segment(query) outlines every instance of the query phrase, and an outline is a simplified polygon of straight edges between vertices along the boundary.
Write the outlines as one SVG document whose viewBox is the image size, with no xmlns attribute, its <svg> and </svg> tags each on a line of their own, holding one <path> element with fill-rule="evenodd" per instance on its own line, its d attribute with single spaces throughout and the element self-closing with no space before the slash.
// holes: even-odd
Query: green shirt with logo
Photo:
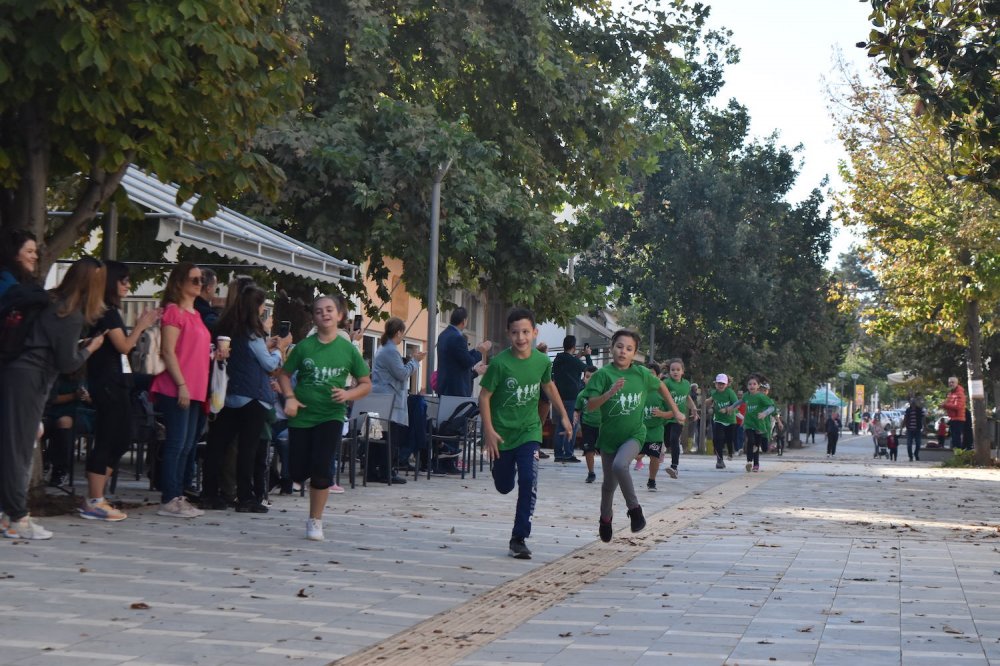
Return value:
<svg viewBox="0 0 1000 666">
<path fill-rule="evenodd" d="M 726 414 L 722 410 L 734 405 L 738 402 L 738 398 L 735 392 L 732 388 L 727 386 L 723 391 L 714 390 L 709 394 L 713 402 L 714 414 L 713 420 L 723 425 L 732 425 L 736 423 L 736 417 L 735 410 Z"/>
<path fill-rule="evenodd" d="M 581 423 L 591 427 L 599 428 L 601 424 L 601 414 L 600 410 L 586 410 L 586 400 L 581 391 L 578 395 L 575 404 L 575 411 L 581 413 Z"/>
<path fill-rule="evenodd" d="M 653 416 L 653 409 L 659 409 L 665 411 L 670 410 L 665 401 L 658 388 L 648 392 L 644 412 L 644 423 L 646 430 L 645 442 L 662 442 L 665 440 L 664 433 L 665 426 L 667 419 Z"/>
<path fill-rule="evenodd" d="M 291 375 L 296 374 L 295 397 L 302 404 L 296 416 L 289 419 L 289 426 L 299 428 L 306 428 L 330 421 L 345 421 L 347 404 L 333 401 L 331 393 L 334 388 L 346 388 L 348 377 L 367 377 L 370 373 L 370 369 L 358 350 L 352 343 L 338 336 L 329 342 L 323 343 L 314 335 L 308 337 L 295 346 L 283 366 L 284 371 Z"/>
<path fill-rule="evenodd" d="M 535 349 L 524 359 L 518 358 L 509 347 L 490 360 L 488 368 L 481 381 L 481 387 L 490 392 L 490 410 L 492 425 L 503 441 L 498 444 L 499 450 L 510 450 L 528 442 L 542 442 L 542 427 L 538 413 L 538 403 L 542 385 L 551 382 L 552 365 L 547 355 Z"/>
<path fill-rule="evenodd" d="M 690 395 L 691 387 L 691 383 L 687 380 L 682 378 L 678 383 L 668 376 L 663 381 L 674 400 L 680 413 L 686 417 L 688 410 L 688 399 Z M 666 424 L 678 423 L 674 417 L 666 420 Z"/>
<path fill-rule="evenodd" d="M 623 371 L 612 364 L 603 367 L 595 373 L 581 394 L 588 400 L 607 392 L 620 377 L 625 379 L 625 385 L 600 407 L 601 419 L 601 428 L 596 447 L 603 453 L 615 453 L 627 440 L 634 439 L 641 444 L 646 441 L 646 430 L 644 422 L 644 410 L 648 393 L 659 388 L 661 382 L 644 366 L 634 364 Z"/>
<path fill-rule="evenodd" d="M 776 405 L 770 398 L 761 392 L 755 394 L 747 392 L 744 397 L 747 407 L 746 418 L 745 416 L 744 427 L 749 430 L 753 430 L 768 436 L 770 435 L 770 420 L 769 416 L 760 417 L 759 414 Z"/>
</svg>

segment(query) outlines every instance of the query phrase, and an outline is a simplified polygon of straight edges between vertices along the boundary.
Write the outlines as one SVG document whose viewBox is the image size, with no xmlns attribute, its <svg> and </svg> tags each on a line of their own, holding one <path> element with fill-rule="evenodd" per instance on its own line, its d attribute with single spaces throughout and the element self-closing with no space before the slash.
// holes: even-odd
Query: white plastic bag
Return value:
<svg viewBox="0 0 1000 666">
<path fill-rule="evenodd" d="M 227 392 L 228 380 L 227 362 L 223 360 L 214 362 L 209 389 L 210 412 L 217 415 L 224 407 Z"/>
</svg>

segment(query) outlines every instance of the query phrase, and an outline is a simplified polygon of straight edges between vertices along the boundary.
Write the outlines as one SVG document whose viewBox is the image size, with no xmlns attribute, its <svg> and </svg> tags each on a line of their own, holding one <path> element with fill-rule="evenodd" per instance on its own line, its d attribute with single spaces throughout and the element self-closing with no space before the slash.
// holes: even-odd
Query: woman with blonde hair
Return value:
<svg viewBox="0 0 1000 666">
<path fill-rule="evenodd" d="M 92 325 L 99 319 L 104 310 L 105 270 L 100 261 L 87 257 L 73 262 L 59 286 L 50 292 L 52 302 L 39 314 L 25 340 L 24 350 L 19 357 L 0 368 L 0 504 L 6 513 L 2 526 L 4 536 L 13 539 L 50 539 L 52 533 L 33 521 L 28 513 L 26 503 L 29 471 L 40 422 L 50 391 L 57 376 L 74 372 L 104 343 L 104 335 L 100 333 L 88 339 L 80 339 L 85 327 Z"/>
</svg>

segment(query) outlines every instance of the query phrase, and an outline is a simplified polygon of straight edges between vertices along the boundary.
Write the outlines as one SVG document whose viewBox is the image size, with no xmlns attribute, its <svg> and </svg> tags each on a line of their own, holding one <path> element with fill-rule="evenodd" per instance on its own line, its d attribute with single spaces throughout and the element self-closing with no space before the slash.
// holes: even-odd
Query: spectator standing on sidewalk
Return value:
<svg viewBox="0 0 1000 666">
<path fill-rule="evenodd" d="M 437 342 L 438 363 L 437 388 L 438 395 L 448 396 L 471 397 L 472 393 L 473 371 L 492 347 L 492 343 L 486 339 L 473 350 L 468 350 L 468 344 L 463 333 L 468 324 L 468 313 L 465 307 L 458 307 L 450 314 L 450 324 L 439 336 Z"/>
<path fill-rule="evenodd" d="M 817 420 L 814 414 L 810 413 L 808 421 L 808 427 L 807 432 L 806 441 L 815 444 L 815 438 L 817 431 Z"/>
<path fill-rule="evenodd" d="M 827 457 L 835 456 L 841 427 L 840 416 L 838 411 L 832 411 L 826 421 L 825 425 L 825 429 L 827 441 Z"/>
<path fill-rule="evenodd" d="M 565 410 L 569 414 L 573 413 L 576 399 L 583 386 L 581 377 L 587 366 L 585 362 L 579 358 L 576 347 L 577 341 L 575 336 L 569 335 L 564 338 L 563 345 L 563 351 L 558 353 L 555 357 L 552 364 L 552 379 L 563 401 Z M 554 454 L 554 462 L 582 462 L 574 455 L 575 443 L 575 429 L 565 433 L 560 427 L 556 435 L 556 448 Z"/>
<path fill-rule="evenodd" d="M 949 427 L 952 445 L 952 449 L 957 450 L 968 447 L 968 443 L 963 442 L 966 416 L 966 395 L 956 376 L 948 377 L 948 384 L 949 390 L 945 400 L 941 405 L 949 419 Z"/>
<path fill-rule="evenodd" d="M 531 522 L 537 495 L 538 450 L 541 444 L 542 426 L 538 410 L 539 395 L 544 390 L 560 419 L 563 430 L 572 431 L 570 420 L 552 377 L 552 365 L 547 355 L 534 348 L 534 340 L 538 333 L 533 312 L 524 308 L 513 308 L 507 316 L 507 331 L 512 345 L 492 359 L 482 379 L 479 400 L 486 452 L 492 463 L 492 474 L 496 490 L 507 495 L 517 486 L 518 491 L 514 524 L 509 545 L 509 555 L 517 559 L 531 559 L 531 552 L 525 543 L 531 532 Z"/>
<path fill-rule="evenodd" d="M 919 460 L 922 434 L 924 426 L 924 411 L 920 403 L 918 398 L 914 397 L 910 401 L 903 418 L 903 422 L 906 432 L 906 443 L 908 456 L 910 461 Z"/>
</svg>

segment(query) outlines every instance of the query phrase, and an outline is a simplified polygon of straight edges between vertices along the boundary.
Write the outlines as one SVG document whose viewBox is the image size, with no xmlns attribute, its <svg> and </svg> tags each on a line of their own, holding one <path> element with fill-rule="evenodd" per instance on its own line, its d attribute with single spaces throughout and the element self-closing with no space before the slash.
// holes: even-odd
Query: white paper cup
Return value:
<svg viewBox="0 0 1000 666">
<path fill-rule="evenodd" d="M 217 336 L 217 345 L 219 350 L 226 351 L 230 349 L 231 338 L 227 336 Z"/>
</svg>

